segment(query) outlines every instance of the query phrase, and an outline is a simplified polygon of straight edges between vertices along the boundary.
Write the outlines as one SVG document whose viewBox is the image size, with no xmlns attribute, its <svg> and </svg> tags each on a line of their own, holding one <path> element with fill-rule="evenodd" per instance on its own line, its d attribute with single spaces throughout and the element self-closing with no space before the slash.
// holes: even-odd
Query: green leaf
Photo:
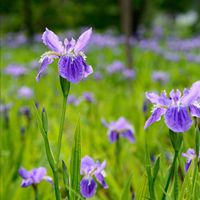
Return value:
<svg viewBox="0 0 200 200">
<path fill-rule="evenodd" d="M 43 108 L 42 111 L 42 122 L 43 128 L 46 134 L 48 133 L 48 119 L 47 114 L 45 110 L 45 108 Z"/>
<path fill-rule="evenodd" d="M 120 199 L 123 200 L 130 200 L 131 198 L 131 194 L 130 190 L 132 178 L 133 176 L 133 174 L 131 174 L 125 185 L 123 189 L 122 194 Z"/>
<path fill-rule="evenodd" d="M 69 190 L 69 178 L 67 168 L 64 161 L 62 159 L 62 165 L 63 179 L 64 183 L 67 196 L 67 199 L 69 200 L 70 199 Z"/>
<path fill-rule="evenodd" d="M 62 91 L 64 97 L 67 98 L 68 94 L 69 94 L 70 86 L 70 82 L 67 81 L 67 80 L 60 76 L 60 83 Z"/>
<path fill-rule="evenodd" d="M 138 200 L 144 200 L 146 195 L 147 185 L 147 181 L 148 183 L 147 178 L 145 174 L 142 178 L 143 180 L 141 184 L 139 185 L 137 190 L 136 191 L 135 199 Z"/>
<path fill-rule="evenodd" d="M 81 138 L 80 125 L 80 121 L 78 120 L 74 137 L 74 141 L 73 143 L 71 155 L 70 168 L 71 187 L 72 189 L 70 197 L 71 197 L 71 200 L 78 199 L 77 194 L 79 194 L 80 188 L 80 171 L 81 153 Z"/>
<path fill-rule="evenodd" d="M 173 147 L 176 152 L 179 152 L 180 149 L 182 144 L 183 138 L 183 134 L 181 133 L 176 133 L 172 131 L 169 129 L 169 133 L 171 142 Z"/>
<path fill-rule="evenodd" d="M 153 168 L 153 182 L 155 182 L 159 169 L 160 165 L 160 156 L 157 157 L 159 158 L 157 158 Z"/>
</svg>

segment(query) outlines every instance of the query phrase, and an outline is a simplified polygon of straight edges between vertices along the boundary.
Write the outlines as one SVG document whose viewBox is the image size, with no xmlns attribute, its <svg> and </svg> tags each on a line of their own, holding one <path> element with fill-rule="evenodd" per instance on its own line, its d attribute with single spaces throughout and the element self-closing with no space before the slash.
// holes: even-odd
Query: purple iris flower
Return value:
<svg viewBox="0 0 200 200">
<path fill-rule="evenodd" d="M 106 123 L 104 119 L 103 123 L 108 129 L 108 136 L 111 143 L 115 142 L 116 141 L 121 137 L 127 138 L 130 142 L 134 143 L 135 142 L 134 129 L 132 125 L 126 121 L 126 119 L 122 117 L 120 117 L 117 121 L 113 122 L 112 122 L 109 124 Z"/>
<path fill-rule="evenodd" d="M 81 172 L 80 172 L 83 177 L 80 183 L 81 193 L 83 197 L 87 198 L 91 198 L 96 192 L 97 185 L 94 179 L 94 177 L 106 190 L 108 187 L 108 186 L 105 181 L 105 174 L 104 169 L 106 165 L 106 161 L 105 160 L 102 164 L 98 161 L 94 162 L 94 161 L 91 157 L 87 156 L 86 156 L 82 158 L 81 163 Z"/>
<path fill-rule="evenodd" d="M 41 67 L 38 74 L 36 78 L 37 81 L 39 81 L 40 77 L 43 73 L 47 66 L 53 62 L 55 58 L 59 58 L 58 64 L 58 68 L 60 76 L 66 79 L 70 82 L 74 83 L 78 83 L 79 82 L 93 72 L 93 70 L 91 66 L 86 63 L 86 55 L 81 51 L 85 48 L 89 41 L 92 33 L 92 28 L 91 28 L 86 31 L 79 37 L 77 41 L 75 41 L 72 37 L 71 41 L 66 38 L 64 41 L 64 44 L 60 41 L 58 36 L 53 32 L 50 30 L 46 28 L 46 30 L 43 34 L 42 39 L 44 44 L 48 46 L 51 51 L 49 51 L 45 53 L 41 56 L 40 63 L 41 61 Z"/>
<path fill-rule="evenodd" d="M 10 64 L 12 65 L 8 65 L 4 70 L 5 74 L 11 75 L 16 78 L 23 75 L 27 74 L 28 71 L 24 66 L 16 64 Z"/>
<path fill-rule="evenodd" d="M 162 92 L 160 96 L 154 92 L 148 92 L 147 91 L 146 96 L 149 101 L 154 104 L 154 108 L 153 109 L 152 114 L 145 124 L 145 129 L 153 123 L 160 120 L 162 115 L 164 115 L 165 122 L 169 129 L 170 129 L 175 132 L 184 132 L 188 130 L 191 126 L 192 124 L 192 116 L 199 118 L 200 118 L 200 102 L 199 104 L 200 96 L 200 81 L 196 81 L 188 91 L 188 89 L 184 89 L 183 94 L 181 97 L 181 92 L 178 90 L 174 91 L 173 89 L 170 93 L 168 98 L 165 92 Z"/>
<path fill-rule="evenodd" d="M 154 71 L 152 74 L 152 78 L 155 82 L 159 82 L 163 84 L 166 84 L 168 82 L 169 78 L 169 77 L 168 73 L 167 73 L 163 71 Z"/>
<path fill-rule="evenodd" d="M 42 181 L 42 180 L 46 180 L 47 182 L 52 183 L 52 178 L 48 176 L 46 176 L 46 169 L 43 167 L 35 168 L 30 171 L 28 171 L 22 167 L 21 167 L 18 172 L 20 176 L 21 176 L 23 180 L 22 179 L 21 187 L 27 187 L 31 185 L 35 185 Z"/>
<path fill-rule="evenodd" d="M 94 103 L 95 101 L 94 95 L 90 92 L 84 92 L 83 95 L 82 95 L 84 100 L 89 103 Z"/>
<path fill-rule="evenodd" d="M 123 71 L 123 75 L 125 79 L 130 79 L 131 80 L 135 78 L 135 71 L 132 69 L 124 69 Z"/>
<path fill-rule="evenodd" d="M 80 103 L 81 102 L 79 98 L 78 98 L 74 95 L 69 95 L 67 101 L 68 104 L 71 104 L 75 106 L 78 106 Z"/>
<path fill-rule="evenodd" d="M 187 161 L 185 165 L 185 171 L 187 172 L 192 162 L 192 160 L 193 160 L 196 158 L 196 154 L 194 149 L 189 148 L 186 153 L 182 153 L 182 156 L 188 159 L 187 160 Z M 198 156 L 200 159 L 200 153 L 199 151 L 199 156 Z"/>
<path fill-rule="evenodd" d="M 18 96 L 19 98 L 23 98 L 30 99 L 32 97 L 33 97 L 34 94 L 32 89 L 26 86 L 21 87 L 18 91 Z"/>
</svg>

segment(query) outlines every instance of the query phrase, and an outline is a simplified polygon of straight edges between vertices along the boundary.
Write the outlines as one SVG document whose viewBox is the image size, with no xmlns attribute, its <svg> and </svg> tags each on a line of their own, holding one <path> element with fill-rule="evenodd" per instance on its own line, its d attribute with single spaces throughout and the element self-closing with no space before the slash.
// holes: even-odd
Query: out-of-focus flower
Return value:
<svg viewBox="0 0 200 200">
<path fill-rule="evenodd" d="M 34 94 L 32 89 L 26 86 L 21 87 L 18 91 L 18 96 L 19 98 L 23 98 L 30 99 L 32 97 L 33 97 Z"/>
<path fill-rule="evenodd" d="M 132 69 L 123 69 L 123 71 L 122 72 L 125 79 L 134 79 L 135 77 L 135 71 Z"/>
<path fill-rule="evenodd" d="M 94 103 L 95 101 L 94 95 L 90 92 L 84 92 L 83 95 L 82 95 L 84 100 L 89 103 Z"/>
<path fill-rule="evenodd" d="M 154 71 L 152 74 L 152 78 L 155 82 L 159 82 L 163 84 L 166 84 L 168 82 L 169 78 L 169 77 L 168 73 L 167 73 L 163 71 Z"/>
<path fill-rule="evenodd" d="M 162 115 L 164 115 L 165 122 L 169 129 L 170 129 L 175 132 L 184 132 L 188 130 L 191 126 L 192 125 L 192 121 L 191 116 L 195 117 L 200 118 L 200 107 L 198 106 L 197 106 L 200 96 L 200 81 L 196 81 L 192 86 L 190 90 L 186 89 L 183 92 L 183 96 L 181 96 L 181 92 L 179 90 L 175 91 L 173 89 L 170 93 L 169 97 L 167 97 L 165 92 L 162 92 L 160 96 L 154 92 L 148 92 L 147 91 L 146 96 L 149 101 L 154 104 L 154 106 L 151 117 L 147 120 L 145 124 L 145 128 L 146 128 L 153 123 L 160 120 Z"/>
<path fill-rule="evenodd" d="M 19 109 L 19 114 L 22 115 L 24 115 L 29 121 L 31 118 L 31 112 L 29 108 L 30 107 L 24 106 Z"/>
<path fill-rule="evenodd" d="M 180 58 L 178 54 L 167 52 L 164 53 L 164 58 L 170 61 L 172 61 L 176 62 L 180 60 Z"/>
<path fill-rule="evenodd" d="M 187 172 L 192 162 L 192 159 L 193 161 L 196 157 L 196 154 L 194 149 L 189 148 L 186 153 L 182 153 L 182 156 L 188 159 L 187 160 L 187 161 L 185 165 L 185 171 Z M 200 151 L 198 157 L 200 158 Z"/>
<path fill-rule="evenodd" d="M 76 106 L 80 104 L 80 99 L 73 95 L 68 95 L 67 103 L 70 104 L 75 105 Z"/>
<path fill-rule="evenodd" d="M 107 67 L 107 70 L 109 74 L 113 74 L 117 72 L 120 72 L 125 68 L 123 63 L 120 61 L 116 61 L 114 62 Z"/>
<path fill-rule="evenodd" d="M 134 143 L 135 142 L 134 129 L 132 125 L 126 121 L 126 119 L 122 117 L 120 117 L 116 122 L 112 122 L 109 124 L 106 123 L 105 120 L 102 122 L 108 129 L 108 136 L 111 143 L 115 142 L 116 141 L 121 137 L 127 138 L 130 142 Z"/>
<path fill-rule="evenodd" d="M 24 66 L 16 64 L 10 64 L 12 65 L 8 65 L 4 70 L 5 74 L 11 75 L 12 76 L 16 78 L 23 75 L 27 74 L 28 71 L 27 70 Z"/>
<path fill-rule="evenodd" d="M 35 185 L 39 183 L 43 180 L 45 180 L 50 183 L 52 183 L 52 178 L 48 176 L 46 176 L 46 169 L 43 167 L 35 168 L 30 171 L 28 171 L 22 167 L 18 170 L 19 175 L 21 176 L 23 180 L 22 179 L 21 187 L 27 187 L 31 185 Z"/>
<path fill-rule="evenodd" d="M 81 170 L 80 172 L 83 177 L 80 183 L 81 192 L 82 196 L 86 198 L 90 198 L 95 195 L 96 191 L 97 185 L 94 179 L 95 178 L 106 190 L 108 187 L 105 181 L 105 174 L 104 169 L 106 165 L 106 161 L 105 160 L 102 164 L 98 161 L 94 162 L 94 161 L 91 157 L 87 156 L 86 156 L 82 158 L 81 163 Z"/>
<path fill-rule="evenodd" d="M 94 79 L 97 80 L 101 80 L 103 77 L 101 73 L 99 72 L 95 72 L 94 75 Z"/>
<path fill-rule="evenodd" d="M 55 33 L 50 30 L 46 28 L 46 30 L 43 34 L 42 39 L 44 44 L 48 46 L 51 51 L 47 52 L 42 55 L 40 60 L 41 64 L 41 67 L 38 74 L 36 78 L 37 81 L 39 81 L 40 77 L 43 73 L 47 66 L 53 62 L 55 58 L 59 58 L 58 64 L 58 68 L 60 76 L 73 83 L 77 83 L 79 82 L 93 72 L 93 70 L 91 66 L 86 64 L 86 57 L 84 53 L 82 51 L 87 45 L 90 39 L 92 32 L 92 28 L 91 28 L 86 31 L 79 37 L 77 41 L 76 41 L 72 38 L 70 41 L 66 38 L 64 41 L 64 46 L 63 44 L 59 39 L 59 38 Z"/>
</svg>

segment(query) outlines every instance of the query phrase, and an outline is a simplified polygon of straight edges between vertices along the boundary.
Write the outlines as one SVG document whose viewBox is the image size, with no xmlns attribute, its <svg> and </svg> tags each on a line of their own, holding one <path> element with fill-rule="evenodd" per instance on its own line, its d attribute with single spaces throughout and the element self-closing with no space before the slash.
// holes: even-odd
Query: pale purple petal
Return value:
<svg viewBox="0 0 200 200">
<path fill-rule="evenodd" d="M 50 49 L 55 52 L 62 53 L 64 49 L 64 48 L 61 41 L 60 41 L 58 36 L 53 32 L 47 28 L 46 29 L 42 36 L 43 43 L 49 47 L 49 49 Z"/>
<path fill-rule="evenodd" d="M 174 100 L 176 102 L 180 99 L 181 95 L 181 94 L 180 90 L 176 90 L 176 91 L 175 93 L 174 88 L 170 93 L 170 98 Z"/>
<path fill-rule="evenodd" d="M 135 142 L 135 138 L 133 132 L 134 131 L 129 130 L 127 131 L 126 131 L 120 134 L 121 137 L 123 137 L 127 138 L 130 142 L 134 143 Z"/>
<path fill-rule="evenodd" d="M 188 92 L 182 97 L 181 102 L 182 104 L 186 106 L 190 105 L 199 98 L 200 98 L 200 81 L 198 81 L 194 83 L 189 91 L 190 92 Z"/>
<path fill-rule="evenodd" d="M 149 101 L 154 104 L 164 106 L 168 106 L 170 103 L 170 101 L 166 96 L 165 92 L 161 93 L 160 97 L 157 93 L 153 92 L 146 92 L 146 96 Z"/>
<path fill-rule="evenodd" d="M 77 58 L 80 64 L 81 63 L 83 65 L 84 69 L 84 78 L 85 78 L 89 75 L 93 73 L 93 70 L 92 66 L 88 65 L 85 60 L 84 60 L 82 56 L 78 56 Z"/>
<path fill-rule="evenodd" d="M 84 50 L 83 49 L 88 43 L 91 37 L 92 33 L 92 28 L 89 29 L 83 33 L 81 35 L 78 39 L 74 48 L 74 51 L 77 55 L 80 51 Z"/>
<path fill-rule="evenodd" d="M 96 192 L 97 185 L 94 180 L 90 177 L 88 178 L 83 178 L 80 183 L 80 187 L 81 195 L 86 198 L 90 198 L 93 197 Z"/>
<path fill-rule="evenodd" d="M 24 179 L 26 179 L 30 178 L 30 174 L 27 170 L 22 167 L 18 170 L 19 175 Z"/>
<path fill-rule="evenodd" d="M 190 117 L 186 107 L 172 107 L 168 109 L 167 110 L 164 116 L 165 120 L 166 125 L 167 123 L 168 128 L 175 132 L 184 132 L 188 130 L 191 126 L 192 125 L 192 121 L 191 117 Z"/>
<path fill-rule="evenodd" d="M 199 118 L 200 118 L 200 107 L 194 106 L 195 105 L 190 105 L 189 107 L 191 116 L 193 116 Z"/>
<path fill-rule="evenodd" d="M 39 81 L 41 76 L 44 72 L 48 65 L 52 63 L 53 61 L 53 56 L 45 56 L 43 60 L 42 61 L 40 69 L 37 75 L 36 80 Z"/>
<path fill-rule="evenodd" d="M 109 134 L 109 139 L 111 143 L 112 143 L 118 140 L 119 138 L 119 134 L 115 131 L 111 131 Z"/>
<path fill-rule="evenodd" d="M 69 81 L 69 82 L 76 83 L 80 82 L 84 77 L 84 67 L 79 61 L 77 58 L 74 58 L 72 61 L 72 58 L 67 56 L 62 56 L 59 61 L 58 65 L 59 69 L 59 72 L 60 76 L 61 76 Z"/>
<path fill-rule="evenodd" d="M 185 165 L 185 171 L 187 172 L 191 164 L 192 160 L 193 159 L 189 159 L 189 161 L 188 159 Z"/>
<path fill-rule="evenodd" d="M 46 174 L 46 169 L 42 167 L 39 167 L 39 168 L 32 170 L 33 175 L 32 176 L 33 181 L 34 179 L 34 183 L 38 183 L 43 179 Z"/>
<path fill-rule="evenodd" d="M 69 41 L 68 41 L 67 37 L 64 41 L 64 44 L 67 51 L 69 51 L 73 49 L 76 43 L 76 42 L 73 38 Z"/>
<path fill-rule="evenodd" d="M 94 160 L 90 157 L 88 156 L 86 156 L 82 158 L 81 161 L 81 174 L 88 174 L 95 168 L 95 164 Z"/>
<path fill-rule="evenodd" d="M 152 115 L 150 117 L 146 122 L 144 127 L 145 129 L 149 126 L 155 122 L 160 120 L 162 115 L 165 114 L 166 110 L 167 109 L 161 108 L 155 108 L 153 111 Z"/>
<path fill-rule="evenodd" d="M 52 184 L 53 184 L 53 181 L 51 177 L 49 176 L 44 176 L 43 179 L 44 180 Z"/>
<path fill-rule="evenodd" d="M 105 181 L 104 176 L 103 177 L 102 173 L 95 173 L 95 176 L 97 180 L 104 188 L 105 189 L 109 188 L 108 187 L 108 186 Z"/>
</svg>

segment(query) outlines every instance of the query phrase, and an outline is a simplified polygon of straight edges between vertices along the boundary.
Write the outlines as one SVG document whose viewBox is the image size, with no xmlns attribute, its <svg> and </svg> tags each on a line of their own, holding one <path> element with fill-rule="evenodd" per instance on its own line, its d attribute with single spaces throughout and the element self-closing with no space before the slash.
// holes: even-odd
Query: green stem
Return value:
<svg viewBox="0 0 200 200">
<path fill-rule="evenodd" d="M 57 166 L 59 162 L 61 148 L 62 136 L 63 131 L 64 127 L 64 123 L 66 110 L 67 98 L 67 96 L 63 96 L 63 100 L 62 111 L 60 123 L 59 133 L 57 145 L 57 150 L 56 161 Z"/>
<path fill-rule="evenodd" d="M 176 161 L 178 157 L 178 151 L 175 151 L 175 153 L 174 157 L 173 162 L 170 169 L 167 180 L 164 190 L 163 197 L 162 195 L 162 200 L 165 200 L 166 196 L 169 186 L 170 181 L 172 176 L 174 172 Z"/>
<path fill-rule="evenodd" d="M 39 196 L 38 189 L 36 184 L 32 185 L 33 187 L 33 188 L 35 195 L 35 200 L 39 200 Z"/>
<path fill-rule="evenodd" d="M 61 199 L 59 189 L 59 182 L 58 173 L 56 169 L 53 170 L 54 182 L 54 188 L 55 192 L 56 200 L 60 200 Z"/>
<path fill-rule="evenodd" d="M 175 161 L 174 177 L 174 200 L 177 200 L 178 198 L 178 160 Z"/>
</svg>

